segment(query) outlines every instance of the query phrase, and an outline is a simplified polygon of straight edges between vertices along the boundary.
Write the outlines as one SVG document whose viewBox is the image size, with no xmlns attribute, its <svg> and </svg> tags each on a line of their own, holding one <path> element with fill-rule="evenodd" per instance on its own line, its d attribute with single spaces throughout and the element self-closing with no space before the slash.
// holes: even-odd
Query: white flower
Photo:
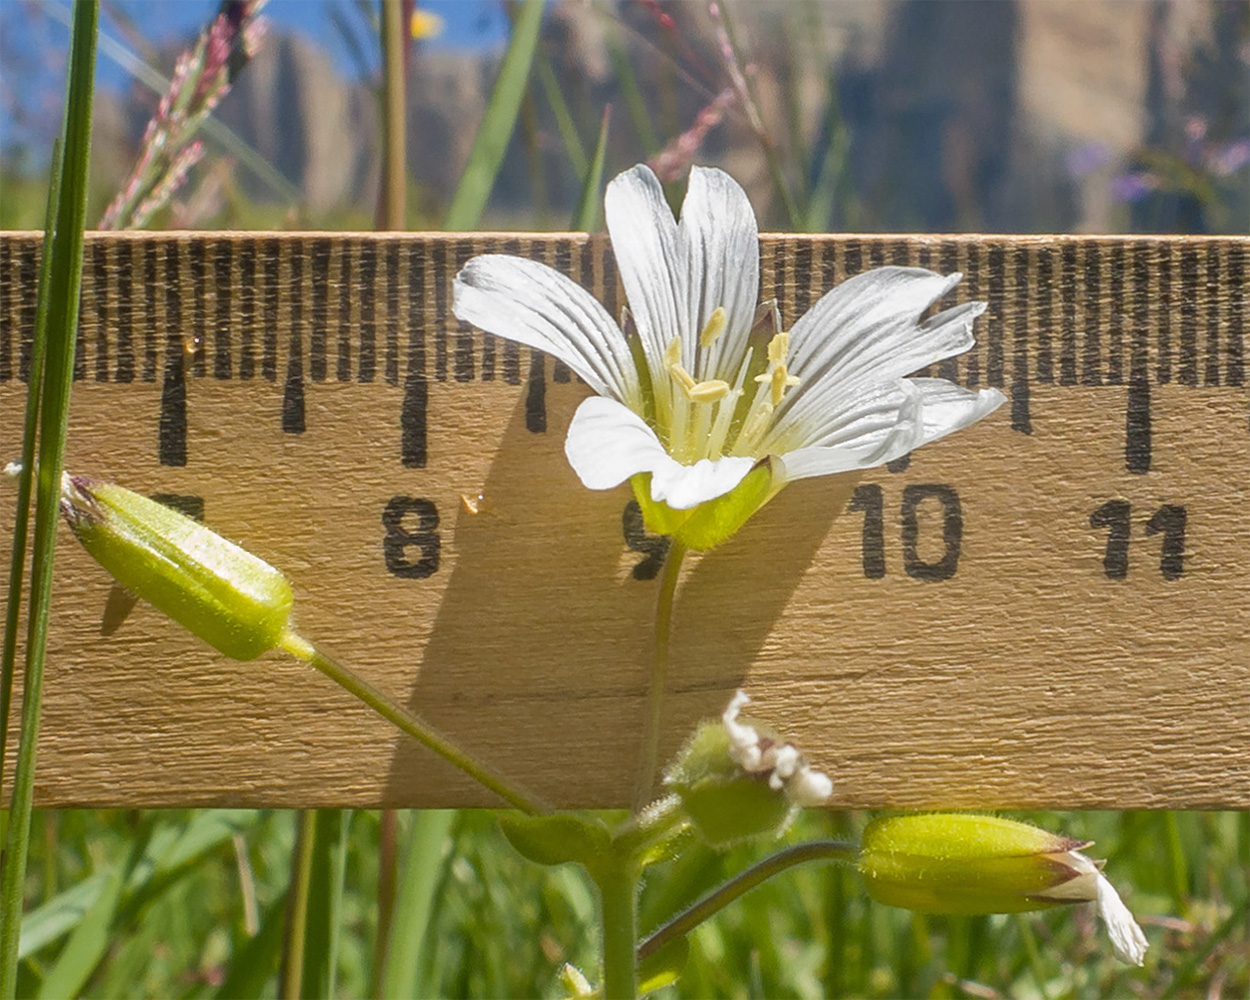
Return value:
<svg viewBox="0 0 1250 1000">
<path fill-rule="evenodd" d="M 768 475 L 733 528 L 790 480 L 874 467 L 983 418 L 1005 399 L 997 389 L 970 392 L 941 379 L 905 377 L 919 369 L 972 347 L 971 325 L 986 304 L 964 303 L 920 321 L 925 309 L 952 290 L 961 275 L 945 277 L 919 268 L 887 267 L 860 274 L 830 291 L 785 333 L 772 302 L 757 308 L 759 253 L 757 224 L 744 191 L 722 171 L 693 167 L 680 221 L 675 221 L 652 170 L 640 165 L 612 180 L 605 195 L 607 224 L 632 315 L 625 335 L 591 293 L 541 263 L 495 254 L 470 259 L 454 283 L 454 313 L 463 321 L 554 355 L 579 374 L 598 395 L 581 403 L 570 427 L 564 450 L 585 486 L 606 490 L 632 478 L 645 515 L 674 514 L 671 526 L 680 526 L 682 514 L 732 492 L 761 463 Z"/>
<path fill-rule="evenodd" d="M 790 742 L 781 743 L 761 735 L 754 727 L 738 721 L 740 710 L 751 701 L 744 691 L 738 690 L 722 715 L 722 724 L 729 738 L 729 753 L 732 760 L 745 772 L 753 775 L 766 776 L 770 787 L 775 791 L 784 790 L 787 797 L 794 805 L 809 807 L 823 805 L 832 795 L 833 787 L 831 779 L 825 774 L 810 767 L 799 750 Z"/>
</svg>

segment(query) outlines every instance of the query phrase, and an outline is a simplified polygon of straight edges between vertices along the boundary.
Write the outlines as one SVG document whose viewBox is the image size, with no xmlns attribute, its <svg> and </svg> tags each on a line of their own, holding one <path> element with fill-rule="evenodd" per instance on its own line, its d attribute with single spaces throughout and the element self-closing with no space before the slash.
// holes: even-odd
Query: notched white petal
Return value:
<svg viewBox="0 0 1250 1000">
<path fill-rule="evenodd" d="M 590 397 L 580 404 L 571 423 L 565 443 L 565 453 L 571 465 L 585 486 L 591 489 L 604 490 L 616 487 L 637 473 L 650 472 L 659 475 L 679 466 L 667 453 L 655 434 L 642 418 L 620 403 L 603 397 Z"/>
<path fill-rule="evenodd" d="M 691 465 L 683 465 L 675 462 L 661 469 L 652 469 L 651 494 L 653 499 L 677 510 L 686 510 L 730 492 L 736 487 L 755 465 L 757 460 L 750 457 L 723 457 L 717 460 L 702 459 Z"/>
</svg>

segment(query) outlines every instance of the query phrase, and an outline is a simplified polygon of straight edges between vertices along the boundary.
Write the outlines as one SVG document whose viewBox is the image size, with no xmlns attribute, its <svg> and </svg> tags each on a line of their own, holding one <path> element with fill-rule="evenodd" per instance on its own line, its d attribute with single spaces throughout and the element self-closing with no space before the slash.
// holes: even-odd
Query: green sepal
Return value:
<svg viewBox="0 0 1250 1000">
<path fill-rule="evenodd" d="M 730 756 L 728 735 L 720 722 L 706 722 L 700 726 L 670 767 L 664 784 L 681 798 L 683 807 L 702 839 L 712 848 L 723 849 L 747 840 L 780 836 L 798 812 L 782 790 L 772 789 L 765 777 L 745 774 Z"/>
<path fill-rule="evenodd" d="M 280 571 L 191 518 L 160 503 L 116 485 L 78 477 L 67 477 L 62 493 L 62 512 L 83 547 L 131 593 L 146 601 L 230 658 L 247 661 L 277 647 L 284 636 L 293 601 L 293 589 Z"/>
<path fill-rule="evenodd" d="M 498 814 L 497 820 L 504 835 L 516 851 L 529 860 L 544 866 L 555 866 L 568 863 L 579 863 L 591 870 L 611 849 L 611 835 L 606 825 L 597 819 L 588 820 L 572 814 L 563 813 L 547 816 L 529 816 L 510 812 Z"/>
<path fill-rule="evenodd" d="M 650 494 L 651 473 L 640 473 L 630 478 L 631 485 L 648 529 L 656 534 L 669 535 L 693 551 L 704 551 L 715 547 L 728 539 L 775 494 L 774 477 L 774 458 L 769 456 L 760 460 L 731 491 L 688 510 L 676 510 L 663 502 L 653 500 Z"/>
<path fill-rule="evenodd" d="M 688 961 L 690 949 L 688 939 L 684 935 L 670 941 L 640 962 L 638 967 L 639 995 L 645 995 L 672 984 L 678 980 Z"/>
<path fill-rule="evenodd" d="M 1083 896 L 1070 888 L 1061 898 L 1047 898 L 1048 892 L 1089 878 L 1072 866 L 1070 853 L 1090 845 L 1024 823 L 990 815 L 934 813 L 874 818 L 865 830 L 858 864 L 869 896 L 880 903 L 925 913 L 966 914 L 1013 913 L 1043 909 L 1077 901 Z M 1094 898 L 1092 882 L 1086 898 Z"/>
</svg>

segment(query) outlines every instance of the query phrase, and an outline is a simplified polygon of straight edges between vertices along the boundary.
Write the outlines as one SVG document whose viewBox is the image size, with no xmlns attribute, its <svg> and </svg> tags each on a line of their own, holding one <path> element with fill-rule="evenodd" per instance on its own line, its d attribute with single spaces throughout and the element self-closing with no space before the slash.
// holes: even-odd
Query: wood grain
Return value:
<svg viewBox="0 0 1250 1000">
<path fill-rule="evenodd" d="M 778 295 L 787 324 L 841 277 L 886 262 L 965 271 L 957 298 L 988 298 L 976 351 L 933 372 L 968 385 L 1002 385 L 1010 402 L 979 426 L 915 453 L 905 469 L 792 484 L 725 547 L 690 562 L 678 598 L 665 743 L 671 752 L 696 720 L 719 712 L 736 686 L 835 777 L 838 807 L 1250 808 L 1250 432 L 1245 374 L 1245 240 L 1022 237 L 763 237 L 764 295 Z M 471 254 L 497 248 L 542 258 L 584 280 L 615 311 L 624 303 L 604 240 L 574 236 L 164 234 L 89 237 L 79 363 L 67 466 L 148 492 L 202 498 L 206 521 L 283 569 L 296 586 L 298 628 L 481 756 L 564 806 L 624 805 L 633 789 L 655 580 L 634 578 L 647 553 L 627 547 L 622 525 L 629 493 L 585 491 L 563 460 L 563 431 L 586 389 L 548 360 L 460 326 L 448 312 L 450 276 Z M 36 795 L 41 806 L 450 806 L 490 804 L 490 799 L 317 676 L 275 655 L 247 665 L 227 662 L 141 604 L 119 617 L 110 580 L 64 533 L 59 554 Z M 35 236 L 9 233 L 0 241 L 0 455 L 18 452 L 26 336 L 33 315 Z M 1090 525 L 1100 507 L 1104 523 L 1128 510 L 1127 558 L 1105 565 L 1110 528 Z M 1185 508 L 1181 558 L 1163 559 L 1175 509 Z M 879 498 L 882 564 L 864 529 Z M 12 491 L 1 490 L 0 535 L 12 530 Z"/>
</svg>

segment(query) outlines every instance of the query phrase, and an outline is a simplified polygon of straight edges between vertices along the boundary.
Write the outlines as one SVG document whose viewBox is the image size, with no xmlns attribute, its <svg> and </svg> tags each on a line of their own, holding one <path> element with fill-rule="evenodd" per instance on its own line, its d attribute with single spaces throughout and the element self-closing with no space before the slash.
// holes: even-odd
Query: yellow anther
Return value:
<svg viewBox="0 0 1250 1000">
<path fill-rule="evenodd" d="M 686 395 L 694 403 L 710 403 L 718 401 L 727 395 L 730 390 L 729 384 L 722 380 L 714 379 L 700 382 L 686 388 Z"/>
<path fill-rule="evenodd" d="M 765 401 L 759 405 L 744 427 L 741 435 L 745 440 L 749 441 L 762 433 L 771 419 L 774 409 L 773 405 Z"/>
<path fill-rule="evenodd" d="M 705 348 L 710 346 L 725 330 L 727 326 L 727 315 L 723 306 L 718 306 L 708 319 L 700 334 L 699 341 L 700 345 Z"/>
<path fill-rule="evenodd" d="M 798 385 L 801 381 L 798 377 L 789 374 L 784 364 L 776 364 L 770 367 L 769 371 L 756 377 L 755 382 L 760 383 L 769 383 L 771 403 L 774 407 L 780 403 L 787 388 Z"/>
<path fill-rule="evenodd" d="M 669 343 L 665 349 L 663 355 L 663 362 L 666 368 L 671 368 L 679 363 L 681 359 L 681 340 L 675 336 Z"/>
<path fill-rule="evenodd" d="M 770 365 L 781 365 L 785 362 L 789 347 L 789 332 L 782 331 L 772 337 L 768 345 L 767 354 Z"/>
<path fill-rule="evenodd" d="M 696 383 L 694 379 L 683 366 L 673 361 L 669 366 L 669 371 L 672 378 L 681 385 L 687 394 L 696 387 Z"/>
</svg>

